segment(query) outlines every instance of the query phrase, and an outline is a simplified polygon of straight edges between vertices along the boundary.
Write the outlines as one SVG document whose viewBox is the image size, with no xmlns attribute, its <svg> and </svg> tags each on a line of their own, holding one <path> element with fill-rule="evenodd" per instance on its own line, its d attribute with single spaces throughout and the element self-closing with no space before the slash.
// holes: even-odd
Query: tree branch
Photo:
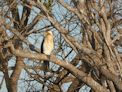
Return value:
<svg viewBox="0 0 122 92">
<path fill-rule="evenodd" d="M 63 67 L 69 71 L 75 76 L 79 79 L 81 80 L 92 88 L 98 92 L 110 92 L 104 87 L 103 87 L 88 75 L 82 71 L 79 70 L 74 66 L 66 61 L 63 61 L 56 58 L 56 56 L 52 55 L 49 57 L 43 54 L 39 54 L 33 53 L 33 54 L 29 52 L 21 51 L 23 50 L 18 50 L 14 49 L 14 47 L 12 43 L 13 42 L 9 42 L 6 46 L 10 49 L 10 52 L 16 56 L 26 58 L 28 58 L 40 60 L 46 60 L 54 63 L 59 65 Z"/>
</svg>

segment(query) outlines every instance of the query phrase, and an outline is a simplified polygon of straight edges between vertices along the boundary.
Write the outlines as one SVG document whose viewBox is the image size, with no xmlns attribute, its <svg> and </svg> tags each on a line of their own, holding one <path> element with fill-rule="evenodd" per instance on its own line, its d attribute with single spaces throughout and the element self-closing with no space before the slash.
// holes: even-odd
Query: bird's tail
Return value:
<svg viewBox="0 0 122 92">
<path fill-rule="evenodd" d="M 49 70 L 49 61 L 45 60 L 43 61 L 44 73 L 45 78 L 44 79 L 44 83 L 46 83 L 47 77 L 46 79 L 46 74 Z M 43 85 L 42 88 L 43 92 L 44 92 L 45 85 Z"/>
<path fill-rule="evenodd" d="M 50 71 L 49 70 L 49 61 L 46 60 L 43 62 L 44 66 L 44 75 L 46 75 L 46 72 Z"/>
</svg>

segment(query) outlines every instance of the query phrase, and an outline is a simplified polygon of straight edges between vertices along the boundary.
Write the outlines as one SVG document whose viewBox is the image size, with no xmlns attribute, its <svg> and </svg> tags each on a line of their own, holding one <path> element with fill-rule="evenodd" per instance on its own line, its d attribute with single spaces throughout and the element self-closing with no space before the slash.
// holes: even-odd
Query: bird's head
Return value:
<svg viewBox="0 0 122 92">
<path fill-rule="evenodd" d="M 44 34 L 44 36 L 50 35 L 53 36 L 53 35 L 52 31 L 46 31 Z"/>
</svg>

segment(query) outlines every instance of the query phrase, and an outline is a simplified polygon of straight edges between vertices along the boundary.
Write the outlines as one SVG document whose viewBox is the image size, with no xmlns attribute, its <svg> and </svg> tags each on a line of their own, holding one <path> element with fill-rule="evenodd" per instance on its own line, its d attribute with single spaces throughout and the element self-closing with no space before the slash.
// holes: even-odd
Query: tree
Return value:
<svg viewBox="0 0 122 92">
<path fill-rule="evenodd" d="M 47 92 L 45 91 L 54 92 L 80 92 L 85 86 L 88 92 L 122 92 L 122 55 L 121 51 L 122 41 L 122 30 L 121 26 L 122 22 L 121 9 L 121 0 L 2 0 L 0 3 L 0 65 L 0 69 L 3 74 L 1 83 L 1 87 L 4 83 L 4 79 L 8 92 L 27 91 L 36 91 Z M 43 38 L 43 32 L 49 30 L 53 31 L 55 37 L 54 38 L 55 48 L 50 56 L 40 53 L 40 48 L 41 42 Z M 50 70 L 44 76 L 44 67 L 42 63 L 43 59 L 50 62 Z"/>
</svg>

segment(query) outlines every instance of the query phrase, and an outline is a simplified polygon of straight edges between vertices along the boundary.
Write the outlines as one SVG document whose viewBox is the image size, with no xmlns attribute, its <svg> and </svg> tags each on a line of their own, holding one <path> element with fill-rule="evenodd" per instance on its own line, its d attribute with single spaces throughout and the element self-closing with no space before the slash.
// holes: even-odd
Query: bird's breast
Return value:
<svg viewBox="0 0 122 92">
<path fill-rule="evenodd" d="M 44 54 L 49 55 L 50 55 L 54 47 L 53 38 L 51 37 L 47 37 L 49 38 L 45 38 L 43 46 L 43 50 Z"/>
</svg>

